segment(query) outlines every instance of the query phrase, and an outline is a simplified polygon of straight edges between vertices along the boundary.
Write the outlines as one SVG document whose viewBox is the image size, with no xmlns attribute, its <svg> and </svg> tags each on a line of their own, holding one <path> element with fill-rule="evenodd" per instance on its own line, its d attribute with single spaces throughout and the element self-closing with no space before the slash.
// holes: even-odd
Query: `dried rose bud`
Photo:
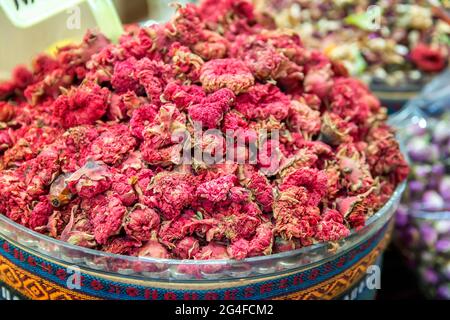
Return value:
<svg viewBox="0 0 450 320">
<path fill-rule="evenodd" d="M 50 193 L 49 191 L 51 205 L 52 204 L 55 208 L 58 208 L 65 205 L 69 203 L 73 196 L 68 187 L 66 180 L 70 175 L 71 174 L 66 174 L 60 176 L 54 180 L 54 181 L 50 187 Z"/>
<path fill-rule="evenodd" d="M 160 210 L 163 216 L 167 219 L 171 219 L 175 218 L 181 214 L 181 210 L 190 204 L 194 198 L 195 190 L 194 178 L 190 175 L 181 173 L 171 173 L 166 172 L 156 175 L 153 179 L 150 188 L 154 194 L 151 198 L 151 203 Z"/>
<path fill-rule="evenodd" d="M 118 234 L 122 227 L 124 218 L 126 214 L 127 210 L 120 200 L 118 196 L 114 194 L 110 194 L 106 196 L 100 196 L 99 201 L 91 210 L 91 222 L 92 222 L 95 239 L 99 244 L 105 244 L 110 237 Z"/>
<path fill-rule="evenodd" d="M 244 92 L 254 84 L 254 78 L 252 74 L 245 64 L 241 60 L 227 58 L 229 59 L 218 59 L 209 61 L 204 64 L 201 71 L 200 80 L 202 83 L 204 89 L 208 92 L 213 92 L 223 88 L 228 88 L 236 94 Z"/>
<path fill-rule="evenodd" d="M 193 237 L 186 237 L 177 243 L 177 244 L 173 251 L 174 251 L 175 255 L 180 258 L 183 259 L 191 259 L 199 252 L 200 248 L 199 241 L 197 240 Z"/>
<path fill-rule="evenodd" d="M 109 189 L 111 186 L 111 173 L 108 167 L 101 162 L 88 161 L 84 166 L 69 176 L 65 181 L 71 193 L 76 194 L 83 198 L 90 198 L 102 193 Z"/>
<path fill-rule="evenodd" d="M 239 260 L 245 259 L 248 255 L 249 253 L 250 245 L 249 241 L 248 241 L 244 239 L 239 239 L 231 244 L 227 249 L 227 252 L 230 257 L 230 258 L 234 259 Z"/>
<path fill-rule="evenodd" d="M 151 237 L 151 240 L 146 243 L 143 247 L 139 249 L 138 254 L 139 257 L 148 257 L 152 258 L 169 259 L 170 255 L 166 248 L 161 244 L 158 241 L 154 233 Z"/>
<path fill-rule="evenodd" d="M 333 113 L 325 112 L 322 116 L 321 136 L 321 140 L 331 145 L 338 145 L 347 141 L 351 139 L 349 133 L 353 131 L 352 124 L 345 121 L 341 119 L 338 115 Z"/>
<path fill-rule="evenodd" d="M 14 118 L 15 114 L 14 106 L 11 105 L 11 104 L 4 102 L 0 102 L 0 122 L 8 122 Z"/>
<path fill-rule="evenodd" d="M 29 222 L 29 228 L 33 229 L 34 230 L 38 230 L 47 225 L 48 223 L 49 218 L 53 212 L 53 210 L 52 205 L 48 199 L 44 197 L 40 202 L 36 204 L 36 205 L 31 212 L 31 214 Z"/>
<path fill-rule="evenodd" d="M 125 219 L 124 226 L 125 232 L 131 237 L 144 242 L 149 240 L 151 236 L 152 231 L 158 226 L 160 222 L 160 218 L 158 213 L 152 209 L 138 203 L 128 214 Z"/>
</svg>

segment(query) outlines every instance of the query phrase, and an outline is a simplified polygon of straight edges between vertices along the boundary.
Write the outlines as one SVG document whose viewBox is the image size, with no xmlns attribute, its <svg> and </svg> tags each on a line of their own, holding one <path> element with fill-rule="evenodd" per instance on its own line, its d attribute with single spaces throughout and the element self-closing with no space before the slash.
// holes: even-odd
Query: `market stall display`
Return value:
<svg viewBox="0 0 450 320">
<path fill-rule="evenodd" d="M 404 195 L 403 201 L 397 213 L 396 226 L 396 243 L 402 250 L 410 267 L 417 271 L 422 287 L 429 298 L 450 299 L 450 161 L 450 100 L 449 87 L 450 71 L 435 81 L 440 90 L 429 90 L 427 99 L 420 98 L 413 101 L 403 113 L 410 115 L 401 117 L 401 121 L 392 120 L 399 123 L 406 150 L 411 162 L 412 168 L 407 190 Z"/>
<path fill-rule="evenodd" d="M 319 52 L 307 49 L 295 33 L 262 27 L 249 1 L 207 1 L 198 6 L 180 7 L 171 22 L 143 28 L 131 26 L 115 45 L 100 33 L 88 32 L 81 44 L 63 46 L 54 57 L 38 55 L 31 69 L 20 66 L 14 70 L 12 79 L 0 84 L 1 132 L 0 211 L 5 215 L 0 218 L 1 264 L 21 276 L 16 284 L 7 277 L 0 278 L 28 298 L 182 298 L 186 295 L 224 298 L 234 290 L 237 298 L 339 298 L 364 280 L 367 267 L 378 262 L 390 235 L 391 217 L 397 205 L 409 169 L 401 153 L 393 131 L 386 123 L 386 111 L 365 85 L 347 76 L 346 70 Z M 89 281 L 87 286 L 66 290 L 68 267 L 74 264 Z M 194 156 L 196 151 L 214 157 L 238 148 L 231 161 L 209 161 Z M 47 285 L 48 290 L 29 291 L 24 281 Z M 226 135 L 231 132 L 232 144 L 224 143 Z M 250 145 L 258 147 L 258 154 L 254 158 Z"/>
<path fill-rule="evenodd" d="M 358 76 L 365 80 L 383 101 L 396 109 L 420 91 L 423 85 L 429 81 L 435 74 L 444 70 L 449 61 L 449 41 L 450 29 L 447 3 L 433 3 L 426 1 L 399 1 L 391 0 L 369 1 L 313 1 L 291 0 L 284 1 L 254 0 L 259 10 L 273 17 L 277 26 L 291 28 L 299 32 L 304 42 L 323 51 L 333 60 L 341 61 L 353 75 Z"/>
</svg>

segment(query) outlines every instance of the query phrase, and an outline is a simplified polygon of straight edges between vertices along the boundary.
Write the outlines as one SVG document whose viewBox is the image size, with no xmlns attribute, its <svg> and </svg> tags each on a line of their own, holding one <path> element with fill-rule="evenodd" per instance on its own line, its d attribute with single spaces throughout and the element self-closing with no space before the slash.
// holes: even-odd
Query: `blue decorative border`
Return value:
<svg viewBox="0 0 450 320">
<path fill-rule="evenodd" d="M 19 268 L 32 274 L 47 282 L 53 283 L 73 293 L 104 299 L 151 300 L 206 300 L 210 299 L 215 300 L 257 300 L 281 297 L 294 293 L 309 289 L 323 282 L 327 281 L 349 269 L 374 250 L 383 238 L 389 225 L 386 225 L 367 241 L 361 245 L 341 255 L 334 260 L 316 267 L 287 276 L 271 277 L 263 277 L 259 281 L 248 286 L 234 286 L 230 284 L 230 288 L 225 288 L 206 290 L 182 290 L 153 287 L 148 287 L 144 285 L 127 284 L 125 279 L 118 278 L 116 282 L 105 278 L 103 274 L 89 270 L 90 274 L 86 273 L 81 268 L 81 290 L 68 290 L 66 284 L 69 277 L 65 266 L 46 261 L 8 242 L 0 237 L 0 255 Z M 166 282 L 161 285 L 166 285 L 171 282 Z M 236 283 L 237 279 L 232 282 Z"/>
</svg>

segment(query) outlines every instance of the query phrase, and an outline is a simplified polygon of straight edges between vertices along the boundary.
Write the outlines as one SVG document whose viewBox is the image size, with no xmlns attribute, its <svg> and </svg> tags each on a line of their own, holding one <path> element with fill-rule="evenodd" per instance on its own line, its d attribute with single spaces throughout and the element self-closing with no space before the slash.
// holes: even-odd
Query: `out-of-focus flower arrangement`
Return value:
<svg viewBox="0 0 450 320">
<path fill-rule="evenodd" d="M 297 31 L 306 45 L 323 50 L 331 59 L 343 62 L 352 75 L 360 76 L 367 82 L 392 86 L 405 85 L 413 83 L 419 85 L 428 81 L 433 74 L 444 70 L 449 60 L 450 30 L 450 17 L 446 11 L 450 6 L 448 2 L 436 2 L 436 5 L 431 5 L 431 1 L 408 1 L 386 0 L 373 1 L 335 0 L 314 1 L 302 0 L 254 0 L 257 9 L 273 18 L 277 26 L 291 28 Z"/>
<path fill-rule="evenodd" d="M 198 7 L 191 5 L 181 8 L 170 22 L 143 28 L 131 26 L 116 45 L 100 34 L 89 31 L 82 44 L 62 47 L 55 57 L 40 55 L 34 60 L 32 71 L 22 66 L 16 69 L 11 80 L 0 84 L 1 132 L 0 211 L 12 220 L 33 230 L 70 243 L 111 253 L 158 258 L 191 259 L 240 259 L 291 250 L 324 241 L 337 241 L 349 235 L 351 229 L 363 227 L 367 219 L 383 206 L 409 172 L 392 129 L 385 123 L 386 111 L 363 84 L 347 75 L 346 70 L 317 51 L 307 49 L 294 32 L 263 28 L 249 1 L 206 0 Z M 264 151 L 251 163 L 247 143 L 237 151 L 237 156 L 243 161 L 219 162 L 210 164 L 189 156 L 190 163 L 183 162 L 183 149 L 220 152 L 229 147 L 221 133 L 232 132 L 249 143 L 255 143 Z M 180 131 L 190 136 L 189 144 L 180 143 Z M 216 129 L 196 136 L 196 122 L 205 130 Z"/>
<path fill-rule="evenodd" d="M 438 119 L 433 118 L 423 119 L 415 124 L 408 127 L 404 130 L 405 144 L 411 163 L 411 172 L 407 190 L 404 196 L 404 200 L 397 213 L 396 228 L 396 241 L 407 259 L 409 265 L 418 272 L 426 293 L 431 297 L 450 299 L 450 128 L 450 111 Z"/>
</svg>

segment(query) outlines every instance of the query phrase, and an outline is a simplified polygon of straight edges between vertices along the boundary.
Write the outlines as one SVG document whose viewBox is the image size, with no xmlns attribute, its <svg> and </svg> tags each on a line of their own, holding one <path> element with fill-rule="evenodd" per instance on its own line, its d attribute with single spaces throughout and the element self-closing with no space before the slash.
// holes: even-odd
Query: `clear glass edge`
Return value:
<svg viewBox="0 0 450 320">
<path fill-rule="evenodd" d="M 408 209 L 412 218 L 419 219 L 436 221 L 434 220 L 450 220 L 450 211 L 434 211 L 420 210 L 416 210 L 409 208 Z"/>
<path fill-rule="evenodd" d="M 38 233 L 14 222 L 5 216 L 0 214 L 0 222 L 8 225 L 38 240 L 55 245 L 60 249 L 74 250 L 90 256 L 114 259 L 136 263 L 148 262 L 154 264 L 162 264 L 174 266 L 189 265 L 201 266 L 222 265 L 237 265 L 259 263 L 290 258 L 303 254 L 313 253 L 322 249 L 326 250 L 330 243 L 326 242 L 317 244 L 299 249 L 265 256 L 254 257 L 241 260 L 233 260 L 229 259 L 217 260 L 187 260 L 165 259 L 135 257 L 108 253 L 93 249 L 85 248 L 67 243 Z M 377 231 L 374 226 L 387 222 L 394 214 L 395 210 L 394 206 L 398 206 L 402 194 L 405 189 L 406 184 L 404 181 L 395 191 L 386 204 L 371 217 L 367 221 L 365 226 L 360 231 L 352 230 L 348 237 L 337 242 L 339 246 L 338 253 L 344 252 L 364 241 L 370 236 Z M 10 239 L 1 228 L 0 233 L 5 239 Z M 19 240 L 13 240 L 22 245 L 26 245 Z M 69 261 L 61 260 L 65 262 L 72 263 Z M 50 254 L 49 258 L 54 258 Z M 330 257 L 324 257 L 325 260 Z"/>
</svg>

